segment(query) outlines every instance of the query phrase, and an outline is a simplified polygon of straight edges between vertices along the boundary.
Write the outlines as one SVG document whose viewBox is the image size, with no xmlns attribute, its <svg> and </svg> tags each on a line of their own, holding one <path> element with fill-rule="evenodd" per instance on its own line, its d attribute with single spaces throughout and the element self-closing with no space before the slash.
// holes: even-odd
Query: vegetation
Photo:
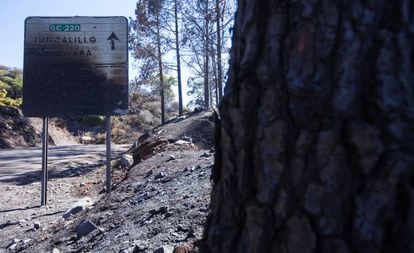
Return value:
<svg viewBox="0 0 414 253">
<path fill-rule="evenodd" d="M 197 84 L 197 88 L 191 87 L 187 94 L 193 96 L 189 106 L 200 105 L 207 108 L 218 104 L 221 99 L 224 81 L 227 76 L 222 74 L 227 72 L 228 48 L 230 44 L 230 28 L 232 26 L 236 3 L 230 0 L 199 0 L 195 3 L 191 1 L 161 0 L 138 0 L 134 19 L 130 19 L 130 37 L 129 46 L 138 64 L 139 72 L 137 82 L 152 85 L 156 79 L 159 86 L 157 97 L 160 102 L 162 123 L 164 118 L 165 94 L 164 75 L 175 76 L 178 84 L 178 109 L 180 116 L 183 110 L 181 80 L 181 70 L 184 68 L 190 71 L 190 84 Z M 198 86 L 202 82 L 202 89 Z"/>
<path fill-rule="evenodd" d="M 23 78 L 22 71 L 18 69 L 14 68 L 10 68 L 0 65 L 0 106 L 8 106 L 19 107 L 22 102 L 22 96 Z"/>
</svg>

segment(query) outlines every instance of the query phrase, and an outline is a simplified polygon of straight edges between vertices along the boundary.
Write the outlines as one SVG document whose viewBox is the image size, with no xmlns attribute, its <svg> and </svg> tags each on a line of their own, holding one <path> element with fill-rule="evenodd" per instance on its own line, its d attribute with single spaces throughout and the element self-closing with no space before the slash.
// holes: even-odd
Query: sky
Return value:
<svg viewBox="0 0 414 253">
<path fill-rule="evenodd" d="M 66 1 L 52 0 L 0 0 L 0 38 L 2 39 L 0 49 L 0 64 L 5 66 L 23 68 L 24 25 L 24 19 L 30 16 L 119 16 L 130 17 L 134 15 L 136 0 L 70 0 Z"/>
<path fill-rule="evenodd" d="M 8 67 L 16 67 L 22 69 L 23 65 L 24 31 L 24 19 L 30 16 L 118 16 L 133 17 L 137 0 L 69 0 L 65 1 L 57 0 L 0 0 L 0 36 L 1 40 L 0 49 L 0 65 L 4 65 Z M 130 74 L 129 78 L 132 79 L 137 72 L 132 64 L 130 64 L 129 72 Z M 184 105 L 188 102 L 189 98 L 184 95 Z M 186 87 L 182 87 L 184 88 L 183 94 L 186 94 Z M 129 62 L 132 63 L 132 58 Z"/>
</svg>

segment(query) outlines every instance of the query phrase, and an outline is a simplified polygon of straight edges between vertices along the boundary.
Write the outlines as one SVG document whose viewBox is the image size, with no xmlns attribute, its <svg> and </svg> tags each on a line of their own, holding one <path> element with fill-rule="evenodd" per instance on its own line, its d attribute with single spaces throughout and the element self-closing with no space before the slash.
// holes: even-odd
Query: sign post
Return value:
<svg viewBox="0 0 414 253">
<path fill-rule="evenodd" d="M 106 119 L 106 164 L 106 191 L 108 194 L 111 193 L 111 116 L 107 114 Z"/>
<path fill-rule="evenodd" d="M 46 205 L 47 201 L 47 191 L 48 171 L 48 167 L 47 169 L 48 163 L 48 141 L 49 137 L 48 130 L 48 117 L 43 117 L 43 123 L 42 144 L 42 171 L 41 200 L 41 204 L 42 206 Z"/>
<path fill-rule="evenodd" d="M 44 117 L 44 138 L 46 138 L 48 117 L 76 116 L 81 115 L 107 115 L 107 121 L 107 154 L 107 191 L 110 192 L 110 155 L 110 115 L 124 115 L 128 108 L 128 20 L 124 17 L 28 17 L 25 21 L 23 104 L 23 114 L 28 117 Z M 43 141 L 42 178 L 42 205 L 46 205 L 47 197 L 47 138 Z"/>
</svg>

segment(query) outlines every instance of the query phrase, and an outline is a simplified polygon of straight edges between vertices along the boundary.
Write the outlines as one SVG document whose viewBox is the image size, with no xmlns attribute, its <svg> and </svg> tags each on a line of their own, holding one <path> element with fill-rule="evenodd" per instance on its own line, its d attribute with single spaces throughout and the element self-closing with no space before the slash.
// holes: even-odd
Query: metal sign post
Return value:
<svg viewBox="0 0 414 253">
<path fill-rule="evenodd" d="M 108 115 L 106 118 L 106 163 L 106 190 L 107 194 L 110 194 L 111 192 L 111 116 Z"/>
<path fill-rule="evenodd" d="M 48 167 L 47 169 L 48 161 L 48 137 L 49 139 L 48 132 L 48 124 L 49 118 L 47 117 L 43 117 L 43 125 L 42 146 L 42 176 L 41 197 L 41 206 L 45 206 L 47 202 L 47 191 L 48 171 Z"/>
</svg>

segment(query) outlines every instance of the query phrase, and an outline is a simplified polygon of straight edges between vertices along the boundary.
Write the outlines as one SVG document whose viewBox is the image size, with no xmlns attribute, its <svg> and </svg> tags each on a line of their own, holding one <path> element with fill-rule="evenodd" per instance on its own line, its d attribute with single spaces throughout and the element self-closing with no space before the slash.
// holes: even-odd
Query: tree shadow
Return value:
<svg viewBox="0 0 414 253">
<path fill-rule="evenodd" d="M 81 176 L 93 171 L 104 165 L 104 162 L 100 162 L 90 165 L 72 166 L 63 171 L 59 171 L 52 169 L 48 171 L 48 180 L 64 178 L 68 178 Z M 25 185 L 30 184 L 36 182 L 40 182 L 42 177 L 42 171 L 41 170 L 37 171 L 33 171 L 22 173 L 10 178 L 0 179 L 0 183 L 12 183 L 16 185 Z"/>
<path fill-rule="evenodd" d="M 0 213 L 5 213 L 17 211 L 22 211 L 26 210 L 33 209 L 41 207 L 42 206 L 39 205 L 35 206 L 21 208 L 17 208 L 4 210 L 0 210 Z M 1 224 L 0 227 L 1 229 Z"/>
</svg>

